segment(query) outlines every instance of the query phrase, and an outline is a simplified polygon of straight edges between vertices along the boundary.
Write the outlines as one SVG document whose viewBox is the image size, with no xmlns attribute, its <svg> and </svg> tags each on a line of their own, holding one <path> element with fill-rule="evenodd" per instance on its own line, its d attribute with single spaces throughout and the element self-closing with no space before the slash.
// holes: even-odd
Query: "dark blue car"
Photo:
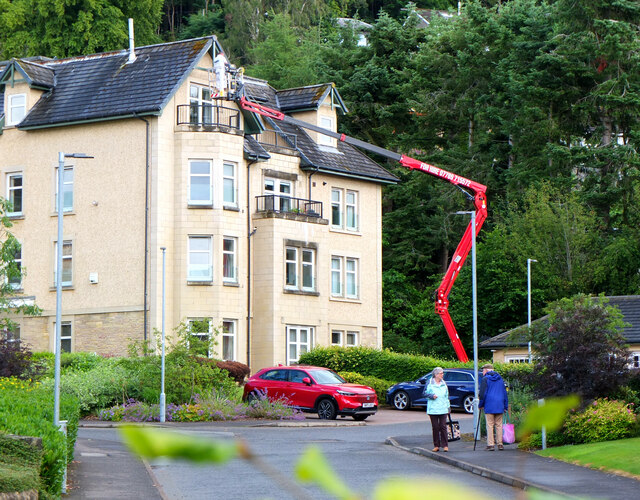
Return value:
<svg viewBox="0 0 640 500">
<path fill-rule="evenodd" d="M 449 396 L 451 407 L 461 409 L 468 413 L 473 413 L 474 385 L 474 371 L 470 369 L 444 369 L 444 379 L 447 384 L 449 391 Z M 427 403 L 427 399 L 423 396 L 423 392 L 425 385 L 431 378 L 432 374 L 428 373 L 415 381 L 409 382 L 401 382 L 390 387 L 387 392 L 386 399 L 387 404 L 398 410 L 407 410 L 413 407 L 426 407 Z M 479 377 L 478 386 L 479 388 L 483 376 L 479 371 Z"/>
</svg>

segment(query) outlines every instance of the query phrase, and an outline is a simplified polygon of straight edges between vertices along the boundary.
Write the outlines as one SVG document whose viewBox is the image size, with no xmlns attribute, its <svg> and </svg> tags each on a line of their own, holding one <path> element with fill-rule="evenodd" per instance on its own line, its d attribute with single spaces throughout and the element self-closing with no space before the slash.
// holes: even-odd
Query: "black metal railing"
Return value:
<svg viewBox="0 0 640 500">
<path fill-rule="evenodd" d="M 266 130 L 256 135 L 255 138 L 260 144 L 293 149 L 297 148 L 297 137 L 295 134 L 279 133 L 272 130 Z"/>
<path fill-rule="evenodd" d="M 182 125 L 184 124 L 201 127 L 224 127 L 240 129 L 240 112 L 235 109 L 207 104 L 188 104 L 186 105 L 178 105 L 177 124 Z"/>
<path fill-rule="evenodd" d="M 257 212 L 271 212 L 285 214 L 298 214 L 318 218 L 322 218 L 322 202 L 318 201 L 290 197 L 278 195 L 264 195 L 256 197 L 256 208 Z"/>
</svg>

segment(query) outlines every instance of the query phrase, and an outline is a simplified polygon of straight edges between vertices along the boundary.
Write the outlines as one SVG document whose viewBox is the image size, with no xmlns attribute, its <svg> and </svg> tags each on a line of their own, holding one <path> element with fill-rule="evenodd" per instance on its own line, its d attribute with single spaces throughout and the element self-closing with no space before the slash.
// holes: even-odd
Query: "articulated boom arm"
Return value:
<svg viewBox="0 0 640 500">
<path fill-rule="evenodd" d="M 239 99 L 240 106 L 244 109 L 277 120 L 292 124 L 330 136 L 349 144 L 394 160 L 407 168 L 424 172 L 447 181 L 461 188 L 466 188 L 472 192 L 476 213 L 475 221 L 476 223 L 475 232 L 477 236 L 487 216 L 486 193 L 486 186 L 426 163 L 336 132 L 331 131 L 288 116 L 281 112 L 249 101 L 244 96 Z M 448 310 L 449 303 L 448 296 L 459 273 L 472 247 L 472 221 L 466 229 L 462 239 L 456 249 L 452 260 L 437 291 L 435 311 L 441 318 L 459 360 L 464 362 L 468 361 L 468 357 L 461 342 Z"/>
</svg>

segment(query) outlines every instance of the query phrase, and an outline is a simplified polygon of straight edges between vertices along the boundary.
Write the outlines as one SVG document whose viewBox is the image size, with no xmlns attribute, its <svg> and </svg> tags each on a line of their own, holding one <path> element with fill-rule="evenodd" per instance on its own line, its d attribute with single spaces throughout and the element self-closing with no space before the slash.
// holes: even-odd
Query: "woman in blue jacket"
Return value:
<svg viewBox="0 0 640 500">
<path fill-rule="evenodd" d="M 447 425 L 447 417 L 450 411 L 450 405 L 448 388 L 443 379 L 444 372 L 442 367 L 437 367 L 433 370 L 431 379 L 424 389 L 424 394 L 427 398 L 427 413 L 430 418 L 432 426 L 432 432 L 434 447 L 432 451 L 438 452 L 441 447 L 444 452 L 448 452 Z"/>
</svg>

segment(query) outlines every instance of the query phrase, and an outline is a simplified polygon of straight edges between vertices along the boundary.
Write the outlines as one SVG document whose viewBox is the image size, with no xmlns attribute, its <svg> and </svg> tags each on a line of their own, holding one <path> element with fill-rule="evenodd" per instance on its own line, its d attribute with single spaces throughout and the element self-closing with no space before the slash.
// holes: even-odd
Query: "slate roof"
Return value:
<svg viewBox="0 0 640 500">
<path fill-rule="evenodd" d="M 609 306 L 615 306 L 619 308 L 623 315 L 624 322 L 631 324 L 622 331 L 622 333 L 629 344 L 640 343 L 640 295 L 632 295 L 628 296 L 615 296 L 607 297 Z M 525 324 L 518 327 L 495 336 L 480 343 L 479 347 L 492 349 L 510 347 L 523 347 L 528 345 L 526 338 L 527 329 Z M 535 320 L 532 324 L 542 322 L 548 322 L 548 316 L 544 316 Z"/>
<path fill-rule="evenodd" d="M 320 170 L 327 173 L 363 178 L 380 182 L 392 183 L 399 182 L 398 178 L 352 146 L 339 141 L 337 149 L 318 145 L 310 136 L 305 129 L 292 124 L 270 119 L 265 119 L 273 129 L 288 134 L 296 135 L 297 140 L 295 145 L 301 157 L 301 167 L 305 170 Z M 313 86 L 302 89 L 292 89 L 277 91 L 261 80 L 245 79 L 245 92 L 248 99 L 284 112 L 283 108 L 277 105 L 282 103 L 283 95 L 289 109 L 301 110 L 308 109 L 309 102 L 318 107 L 331 90 L 336 93 L 336 98 L 340 98 L 332 84 L 326 84 Z M 319 95 L 323 95 L 322 99 L 318 101 Z M 283 139 L 287 140 L 287 136 L 283 135 Z M 299 103 L 294 106 L 293 102 Z"/>
<path fill-rule="evenodd" d="M 52 71 L 55 78 L 55 86 L 41 97 L 18 127 L 22 129 L 51 126 L 102 119 L 113 119 L 125 116 L 159 114 L 204 53 L 209 50 L 213 42 L 210 37 L 136 48 L 136 60 L 128 65 L 129 50 L 58 60 L 45 61 L 39 64 L 26 63 L 21 59 L 18 64 L 41 83 L 49 81 L 47 71 Z"/>
<path fill-rule="evenodd" d="M 244 155 L 248 159 L 257 161 L 262 160 L 267 160 L 271 157 L 265 149 L 253 136 L 249 135 L 245 135 L 245 139 L 243 147 Z"/>
<path fill-rule="evenodd" d="M 55 83 L 54 73 L 53 69 L 42 64 L 30 62 L 26 60 L 16 61 L 16 63 L 24 72 L 31 83 L 39 87 L 43 87 L 49 89 L 53 87 Z"/>
<path fill-rule="evenodd" d="M 276 95 L 279 109 L 285 113 L 295 111 L 312 110 L 316 110 L 329 94 L 333 92 L 333 98 L 338 101 L 340 110 L 344 113 L 348 111 L 339 95 L 335 90 L 333 84 L 320 84 L 316 85 L 303 87 L 276 91 Z"/>
</svg>

